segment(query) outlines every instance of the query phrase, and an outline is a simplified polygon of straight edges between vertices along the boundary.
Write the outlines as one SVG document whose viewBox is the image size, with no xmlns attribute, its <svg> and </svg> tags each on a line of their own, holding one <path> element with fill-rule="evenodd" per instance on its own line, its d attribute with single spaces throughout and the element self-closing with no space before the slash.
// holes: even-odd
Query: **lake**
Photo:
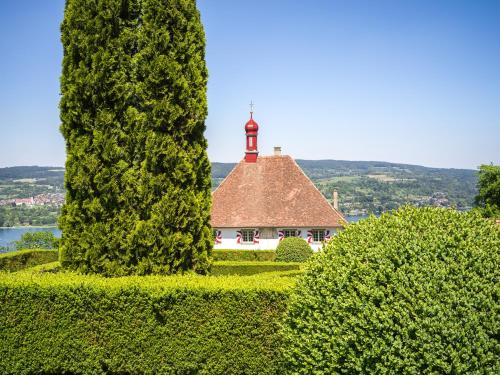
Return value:
<svg viewBox="0 0 500 375">
<path fill-rule="evenodd" d="M 48 231 L 53 232 L 55 236 L 60 237 L 61 231 L 56 227 L 14 227 L 12 228 L 0 228 L 0 248 L 5 247 L 14 248 L 13 241 L 19 240 L 24 233 L 29 232 Z"/>
<path fill-rule="evenodd" d="M 0 248 L 5 247 L 14 248 L 13 241 L 19 240 L 23 234 L 27 232 L 48 231 L 52 232 L 55 236 L 60 237 L 62 232 L 56 227 L 15 227 L 13 228 L 0 228 Z M 360 220 L 369 217 L 365 215 L 361 215 L 359 216 L 346 216 L 347 222 L 356 222 Z"/>
</svg>

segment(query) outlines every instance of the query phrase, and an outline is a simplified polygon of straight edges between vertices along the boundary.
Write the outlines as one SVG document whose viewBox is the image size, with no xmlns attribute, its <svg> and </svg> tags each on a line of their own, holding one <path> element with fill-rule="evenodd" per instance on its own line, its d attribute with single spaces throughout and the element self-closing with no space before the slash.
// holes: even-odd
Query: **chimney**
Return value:
<svg viewBox="0 0 500 375">
<path fill-rule="evenodd" d="M 333 206 L 335 210 L 336 210 L 340 209 L 338 207 L 338 194 L 337 190 L 334 190 L 333 193 Z"/>
<path fill-rule="evenodd" d="M 275 146 L 274 149 L 274 156 L 279 156 L 283 155 L 281 153 L 281 147 L 279 146 Z"/>
</svg>

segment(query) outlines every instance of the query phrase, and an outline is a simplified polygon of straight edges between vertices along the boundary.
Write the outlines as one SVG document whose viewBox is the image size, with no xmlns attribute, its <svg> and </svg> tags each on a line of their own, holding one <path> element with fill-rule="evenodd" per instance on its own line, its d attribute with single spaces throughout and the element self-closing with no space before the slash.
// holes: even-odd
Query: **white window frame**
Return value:
<svg viewBox="0 0 500 375">
<path fill-rule="evenodd" d="M 241 244 L 253 244 L 254 242 L 254 238 L 255 230 L 253 229 L 252 229 L 247 228 L 239 230 L 241 231 Z M 247 234 L 250 233 L 250 240 L 246 241 L 245 238 L 246 237 L 245 234 Z"/>
<path fill-rule="evenodd" d="M 325 239 L 325 230 L 323 229 L 312 229 L 311 232 L 313 240 L 313 243 L 318 244 L 318 243 L 322 243 Z M 318 236 L 314 235 L 317 234 L 318 234 Z M 317 237 L 318 239 L 318 240 L 316 239 Z"/>
</svg>

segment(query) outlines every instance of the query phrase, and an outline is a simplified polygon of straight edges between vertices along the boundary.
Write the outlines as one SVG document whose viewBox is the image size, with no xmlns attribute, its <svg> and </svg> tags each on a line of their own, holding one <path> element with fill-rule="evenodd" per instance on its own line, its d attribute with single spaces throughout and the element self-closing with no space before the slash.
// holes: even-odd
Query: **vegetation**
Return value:
<svg viewBox="0 0 500 375">
<path fill-rule="evenodd" d="M 498 281 L 500 277 L 500 228 L 474 213 L 460 213 L 454 210 L 431 208 L 420 209 L 407 207 L 390 214 L 385 214 L 379 219 L 373 217 L 349 226 L 329 243 L 324 250 L 312 259 L 291 300 L 284 333 L 286 349 L 284 353 L 288 372 L 293 373 L 384 373 L 389 369 L 394 373 L 498 373 L 500 366 L 498 351 Z"/>
<path fill-rule="evenodd" d="M 355 215 L 369 213 L 379 213 L 394 209 L 406 204 L 421 206 L 432 206 L 455 207 L 459 209 L 466 209 L 472 207 L 476 191 L 477 173 L 473 170 L 430 168 L 412 165 L 381 162 L 326 160 L 297 160 L 298 164 L 311 179 L 327 199 L 331 200 L 333 189 L 339 190 L 339 207 L 345 214 Z M 233 167 L 235 163 L 212 163 L 212 170 L 213 186 L 217 186 L 226 176 Z"/>
<path fill-rule="evenodd" d="M 51 249 L 58 248 L 59 240 L 52 232 L 46 231 L 41 231 L 37 232 L 27 232 L 22 235 L 20 240 L 14 241 L 17 250 L 26 249 Z"/>
<path fill-rule="evenodd" d="M 23 206 L 16 207 L 10 206 L 0 206 L 0 227 L 7 227 L 33 225 L 33 226 L 56 225 L 60 212 L 60 208 L 53 206 L 35 206 L 31 207 Z"/>
<path fill-rule="evenodd" d="M 42 250 L 25 250 L 10 252 L 4 254 L 0 254 L 0 271 L 14 272 L 25 268 L 32 267 L 38 265 L 52 262 L 57 261 L 58 257 L 58 250 Z"/>
<path fill-rule="evenodd" d="M 39 194 L 54 193 L 59 193 L 64 191 L 64 169 L 60 167 L 48 167 L 24 166 L 22 167 L 14 167 L 0 168 L 0 200 L 18 198 L 28 198 Z"/>
<path fill-rule="evenodd" d="M 313 255 L 313 251 L 309 245 L 304 239 L 296 237 L 288 237 L 280 241 L 277 247 L 276 252 L 276 262 L 304 262 Z"/>
<path fill-rule="evenodd" d="M 279 373 L 281 342 L 279 331 L 291 287 L 296 281 L 285 272 L 269 273 L 251 276 L 205 276 L 193 275 L 153 276 L 135 276 L 106 278 L 95 275 L 79 275 L 72 272 L 46 272 L 57 267 L 57 263 L 16 273 L 0 275 L 0 372 L 20 374 L 45 373 L 95 373 L 166 374 L 170 373 L 231 374 L 237 373 L 254 374 L 274 374 Z"/>
<path fill-rule="evenodd" d="M 218 261 L 213 264 L 211 270 L 211 274 L 216 276 L 225 275 L 241 275 L 241 276 L 258 274 L 259 273 L 279 271 L 293 271 L 291 270 L 300 271 L 300 263 L 293 262 L 281 263 L 277 263 L 273 261 Z"/>
<path fill-rule="evenodd" d="M 475 199 L 475 202 L 479 209 L 485 217 L 500 218 L 500 166 L 488 165 L 481 165 L 479 169 L 478 194 Z"/>
<path fill-rule="evenodd" d="M 273 250 L 233 250 L 219 249 L 212 251 L 212 256 L 215 261 L 274 261 L 277 253 Z"/>
<path fill-rule="evenodd" d="M 394 209 L 406 204 L 422 206 L 435 206 L 456 207 L 460 209 L 468 209 L 474 205 L 474 198 L 477 193 L 477 172 L 472 170 L 427 168 L 419 166 L 379 162 L 357 162 L 329 160 L 297 160 L 300 166 L 327 198 L 331 201 L 333 189 L 338 189 L 340 196 L 340 208 L 345 214 L 355 215 L 367 213 L 378 213 Z M 37 192 L 46 193 L 62 190 L 62 170 L 52 167 L 17 167 L 13 168 L 0 168 L 0 199 L 9 198 L 23 198 L 31 196 L 33 191 L 32 185 L 37 184 Z M 212 188 L 218 186 L 236 164 L 232 163 L 221 163 L 213 162 L 212 167 Z M 23 223 L 27 223 L 37 211 L 27 211 Z M 59 209 L 55 208 L 55 214 L 48 218 L 47 224 L 54 224 Z M 14 213 L 23 208 L 17 207 L 12 209 Z M 5 189 L 14 189 L 10 194 Z M 2 209 L 0 206 L 0 218 Z"/>
<path fill-rule="evenodd" d="M 210 201 L 210 165 L 206 151 L 205 127 L 207 71 L 204 59 L 205 37 L 195 0 L 177 0 L 162 2 L 155 0 L 104 1 L 67 0 L 61 29 L 64 54 L 61 83 L 61 130 L 67 145 L 67 155 L 65 181 L 66 197 L 60 220 L 62 232 L 61 257 L 63 266 L 83 272 L 110 275 L 170 273 L 191 269 L 201 273 L 208 271 L 212 237 L 209 221 Z"/>
</svg>

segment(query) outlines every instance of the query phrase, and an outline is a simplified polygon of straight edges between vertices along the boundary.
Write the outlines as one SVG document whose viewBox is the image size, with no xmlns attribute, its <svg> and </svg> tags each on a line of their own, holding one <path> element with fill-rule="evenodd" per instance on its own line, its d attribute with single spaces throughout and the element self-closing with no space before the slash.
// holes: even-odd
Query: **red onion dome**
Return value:
<svg viewBox="0 0 500 375">
<path fill-rule="evenodd" d="M 257 122 L 254 121 L 252 116 L 254 115 L 251 112 L 251 117 L 249 121 L 245 124 L 245 130 L 246 132 L 251 131 L 258 131 L 259 126 L 258 126 Z"/>
</svg>

